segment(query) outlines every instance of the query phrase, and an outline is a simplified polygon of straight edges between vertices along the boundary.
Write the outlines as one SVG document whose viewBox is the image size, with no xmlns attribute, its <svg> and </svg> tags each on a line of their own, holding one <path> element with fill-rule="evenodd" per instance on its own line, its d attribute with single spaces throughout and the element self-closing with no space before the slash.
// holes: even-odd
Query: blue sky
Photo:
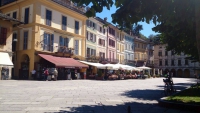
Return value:
<svg viewBox="0 0 200 113">
<path fill-rule="evenodd" d="M 159 33 L 154 33 L 156 32 L 152 31 L 152 27 L 156 26 L 152 23 L 154 22 L 152 22 L 149 24 L 148 24 L 144 22 L 140 22 L 137 24 L 143 25 L 143 30 L 140 31 L 143 35 L 147 37 L 151 34 L 155 34 L 153 35 L 157 34 Z M 112 6 L 110 10 L 107 10 L 107 8 L 104 8 L 103 11 L 104 12 L 98 13 L 95 15 L 102 18 L 102 19 L 106 17 L 107 17 L 107 21 L 110 22 L 112 21 L 111 14 L 115 13 L 116 9 L 116 8 L 113 4 L 113 8 Z"/>
</svg>

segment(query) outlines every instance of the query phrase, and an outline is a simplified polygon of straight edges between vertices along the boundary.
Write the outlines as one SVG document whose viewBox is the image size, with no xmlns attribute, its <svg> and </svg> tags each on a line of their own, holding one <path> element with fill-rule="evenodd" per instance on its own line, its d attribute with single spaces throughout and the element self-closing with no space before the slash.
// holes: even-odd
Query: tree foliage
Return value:
<svg viewBox="0 0 200 113">
<path fill-rule="evenodd" d="M 200 13 L 200 0 L 115 0 L 115 4 L 112 0 L 71 0 L 76 2 L 80 5 L 88 5 L 92 3 L 91 9 L 85 14 L 90 17 L 95 15 L 98 11 L 98 13 L 102 12 L 104 6 L 109 10 L 114 3 L 117 9 L 116 11 L 112 16 L 113 20 L 112 22 L 119 25 L 121 29 L 129 28 L 133 27 L 130 25 L 136 24 L 141 21 L 148 23 L 151 21 L 157 26 L 152 29 L 162 34 L 159 36 L 160 42 L 168 44 L 167 50 L 174 50 L 177 54 L 181 52 L 192 56 L 192 58 L 197 59 L 199 58 L 198 49 L 200 54 L 200 34 L 195 30 L 200 27 L 200 22 L 194 19 L 198 19 L 195 17 L 199 17 L 198 20 L 199 20 L 200 16 L 198 16 Z M 199 12 L 194 11 L 199 11 Z"/>
</svg>

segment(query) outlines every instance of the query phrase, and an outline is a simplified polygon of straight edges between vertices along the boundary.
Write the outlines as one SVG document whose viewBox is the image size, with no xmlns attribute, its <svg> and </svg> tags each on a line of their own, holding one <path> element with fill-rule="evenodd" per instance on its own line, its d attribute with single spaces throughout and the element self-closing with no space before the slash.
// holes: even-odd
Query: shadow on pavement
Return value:
<svg viewBox="0 0 200 113">
<path fill-rule="evenodd" d="M 151 104 L 147 104 L 143 103 L 131 102 L 133 103 L 127 103 L 115 105 L 93 105 L 89 106 L 87 105 L 83 105 L 79 107 L 73 108 L 68 107 L 64 107 L 61 109 L 64 109 L 57 112 L 53 112 L 56 113 L 136 113 L 134 112 L 141 113 L 151 112 L 154 113 L 161 113 L 167 110 L 166 108 L 160 107 L 156 104 L 156 105 Z M 130 106 L 130 108 L 128 111 L 128 106 Z"/>
</svg>

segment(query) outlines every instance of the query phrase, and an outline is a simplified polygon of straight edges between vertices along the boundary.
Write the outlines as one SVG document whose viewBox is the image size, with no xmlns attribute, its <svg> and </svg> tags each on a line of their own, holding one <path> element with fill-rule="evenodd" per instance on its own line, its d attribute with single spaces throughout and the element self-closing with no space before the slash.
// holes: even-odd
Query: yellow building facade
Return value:
<svg viewBox="0 0 200 113">
<path fill-rule="evenodd" d="M 30 71 L 37 68 L 37 64 L 41 62 L 41 57 L 37 54 L 41 54 L 52 55 L 62 57 L 69 57 L 78 59 L 82 59 L 85 55 L 85 50 L 86 22 L 87 18 L 83 15 L 84 11 L 84 8 L 79 8 L 69 0 L 19 0 L 16 2 L 12 2 L 8 4 L 1 7 L 0 10 L 5 14 L 12 14 L 13 12 L 17 12 L 17 19 L 26 23 L 23 25 L 18 26 L 13 29 L 13 33 L 16 33 L 18 41 L 17 43 L 15 55 L 16 55 L 14 64 L 15 70 L 14 69 L 15 76 L 20 77 L 20 76 L 24 79 L 32 79 Z M 67 47 L 67 50 L 70 50 L 70 52 L 66 54 L 60 54 L 61 47 Z M 86 69 L 81 69 L 82 73 Z"/>
<path fill-rule="evenodd" d="M 134 59 L 136 63 L 135 65 L 137 66 L 137 67 L 146 65 L 146 63 L 148 59 L 147 46 L 148 42 L 147 41 L 137 37 L 135 37 L 134 40 L 135 48 L 134 53 L 135 57 L 134 55 Z"/>
</svg>

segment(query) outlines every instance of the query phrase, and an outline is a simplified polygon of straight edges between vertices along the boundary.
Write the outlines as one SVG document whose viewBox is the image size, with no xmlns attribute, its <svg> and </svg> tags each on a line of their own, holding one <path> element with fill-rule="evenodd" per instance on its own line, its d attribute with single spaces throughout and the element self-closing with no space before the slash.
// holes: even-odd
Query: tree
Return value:
<svg viewBox="0 0 200 113">
<path fill-rule="evenodd" d="M 117 10 L 112 16 L 113 20 L 112 22 L 119 25 L 121 29 L 127 28 L 131 28 L 131 25 L 135 24 L 141 21 L 149 23 L 152 20 L 156 26 L 153 30 L 157 32 L 161 33 L 160 41 L 168 45 L 167 50 L 173 50 L 177 53 L 183 52 L 190 55 L 196 59 L 200 59 L 200 32 L 197 31 L 200 29 L 200 0 L 115 0 L 115 5 Z M 73 0 L 80 5 L 84 5 L 82 4 L 88 5 L 92 3 L 90 10 L 85 14 L 88 16 L 94 16 L 98 12 L 102 12 L 103 7 L 107 7 L 108 11 L 113 4 L 114 4 L 113 0 Z"/>
</svg>

